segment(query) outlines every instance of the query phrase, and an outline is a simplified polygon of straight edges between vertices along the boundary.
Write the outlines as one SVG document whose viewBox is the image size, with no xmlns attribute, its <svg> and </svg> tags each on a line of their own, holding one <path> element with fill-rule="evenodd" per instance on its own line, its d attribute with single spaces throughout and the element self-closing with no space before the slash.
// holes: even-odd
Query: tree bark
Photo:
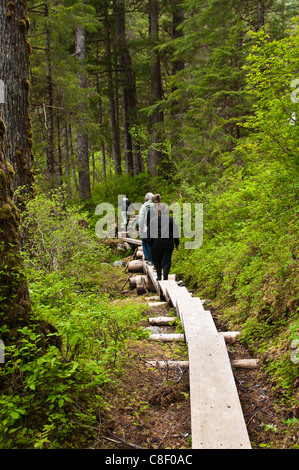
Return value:
<svg viewBox="0 0 299 470">
<path fill-rule="evenodd" d="M 0 329 L 3 325 L 7 326 L 10 332 L 1 336 L 4 341 L 13 334 L 14 330 L 18 327 L 28 325 L 31 308 L 27 284 L 22 269 L 22 261 L 20 255 L 20 244 L 21 237 L 19 228 L 20 220 L 20 212 L 12 200 L 12 185 L 14 176 L 14 172 L 12 166 L 7 161 L 4 151 L 4 146 L 5 126 L 3 121 L 0 117 L 0 263 L 1 267 L 0 272 L 0 296 L 1 300 Z"/>
<path fill-rule="evenodd" d="M 115 12 L 117 24 L 118 49 L 121 79 L 120 81 L 121 85 L 124 135 L 124 140 L 126 160 L 126 174 L 134 173 L 135 176 L 139 174 L 142 170 L 140 146 L 135 141 L 130 132 L 131 128 L 138 123 L 138 111 L 136 85 L 135 76 L 133 71 L 131 57 L 126 37 L 125 0 L 118 0 L 116 5 Z"/>
<path fill-rule="evenodd" d="M 29 113 L 29 63 L 30 45 L 28 41 L 28 31 L 30 24 L 27 14 L 26 1 L 9 2 L 0 0 L 0 63 L 1 79 L 4 85 L 4 102 L 0 104 L 0 109 L 7 128 L 5 143 L 5 151 L 8 162 L 13 166 L 15 177 L 12 188 L 14 190 L 19 187 L 23 187 L 15 199 L 20 208 L 24 200 L 23 195 L 34 196 L 35 192 L 33 168 L 32 137 L 31 119 Z"/>
<path fill-rule="evenodd" d="M 45 111 L 46 119 L 47 143 L 46 152 L 46 159 L 49 183 L 50 189 L 54 189 L 56 183 L 55 180 L 55 173 L 56 167 L 54 147 L 54 110 L 53 87 L 52 74 L 51 41 L 50 30 L 46 26 L 45 33 L 45 52 L 46 74 L 46 107 Z M 48 5 L 45 4 L 44 9 L 44 16 L 48 18 Z"/>
<path fill-rule="evenodd" d="M 264 26 L 265 22 L 264 16 L 265 12 L 264 4 L 264 0 L 257 0 L 257 23 L 256 30 L 258 31 Z"/>
<path fill-rule="evenodd" d="M 112 149 L 114 165 L 114 169 L 116 174 L 122 174 L 121 163 L 121 153 L 120 149 L 119 128 L 118 115 L 116 107 L 116 100 L 114 84 L 112 64 L 111 57 L 111 30 L 108 16 L 108 12 L 106 9 L 105 14 L 106 42 L 106 57 L 107 65 L 108 87 L 108 93 L 110 109 L 110 118 L 112 141 Z"/>
<path fill-rule="evenodd" d="M 157 167 L 161 160 L 161 153 L 157 147 L 160 142 L 161 135 L 156 126 L 163 121 L 163 114 L 158 108 L 152 113 L 150 128 L 150 149 L 148 153 L 148 170 L 152 176 L 156 176 L 157 172 Z M 159 54 L 156 51 L 152 50 L 151 55 L 151 100 L 150 104 L 153 105 L 158 101 L 162 100 L 162 92 L 161 71 Z M 159 38 L 159 4 L 158 0 L 149 0 L 148 4 L 149 8 L 149 37 L 154 48 Z"/>
<path fill-rule="evenodd" d="M 79 179 L 79 196 L 80 200 L 87 200 L 91 198 L 90 176 L 89 167 L 88 137 L 86 130 L 86 123 L 84 115 L 86 111 L 86 106 L 83 99 L 79 104 L 79 113 L 80 111 L 79 125 L 77 133 L 77 141 L 78 161 L 79 171 L 78 169 Z M 76 47 L 76 53 L 78 60 L 82 62 L 82 67 L 81 72 L 79 75 L 79 84 L 82 89 L 87 89 L 87 79 L 85 73 L 85 67 L 84 63 L 86 59 L 86 31 L 84 28 L 78 27 L 76 31 L 75 39 Z"/>
</svg>

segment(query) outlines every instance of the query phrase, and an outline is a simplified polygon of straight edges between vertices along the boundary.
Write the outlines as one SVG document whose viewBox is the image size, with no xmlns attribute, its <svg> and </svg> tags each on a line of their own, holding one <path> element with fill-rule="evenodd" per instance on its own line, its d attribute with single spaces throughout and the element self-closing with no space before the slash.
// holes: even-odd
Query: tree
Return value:
<svg viewBox="0 0 299 470">
<path fill-rule="evenodd" d="M 135 77 L 132 66 L 131 56 L 126 37 L 126 28 L 125 5 L 124 0 L 118 0 L 116 5 L 115 12 L 117 25 L 118 50 L 121 86 L 123 120 L 125 153 L 126 157 L 126 170 L 127 174 L 133 173 L 136 177 L 141 171 L 141 157 L 139 145 L 134 139 L 130 131 L 132 127 L 138 123 L 138 112 L 137 97 Z"/>
<path fill-rule="evenodd" d="M 2 109 L 2 115 L 7 127 L 5 146 L 6 155 L 15 172 L 15 178 L 13 184 L 13 189 L 22 188 L 18 194 L 17 203 L 22 204 L 24 195 L 34 196 L 33 154 L 32 149 L 33 141 L 32 137 L 31 118 L 29 114 L 29 58 L 31 47 L 28 41 L 28 31 L 30 23 L 27 13 L 26 2 L 20 0 L 8 2 L 0 0 L 0 67 L 1 79 L 4 83 L 5 91 L 5 102 L 0 105 Z"/>
<path fill-rule="evenodd" d="M 28 325 L 31 308 L 27 283 L 23 273 L 22 261 L 20 255 L 20 242 L 21 238 L 19 226 L 20 222 L 20 211 L 12 200 L 12 185 L 14 177 L 14 172 L 12 167 L 7 161 L 4 151 L 4 141 L 6 130 L 3 120 L 0 117 L 0 262 L 1 266 L 0 275 L 0 297 L 1 301 L 0 314 L 0 329 L 5 325 L 5 329 L 1 335 L 4 339 L 13 334 L 16 328 L 24 325 Z"/>
<path fill-rule="evenodd" d="M 148 4 L 149 10 L 149 36 L 152 48 L 151 57 L 151 81 L 150 104 L 155 105 L 162 100 L 162 95 L 161 67 L 159 55 L 155 48 L 159 38 L 159 2 L 156 0 L 149 0 Z M 157 127 L 163 120 L 163 113 L 158 106 L 155 106 L 151 116 L 150 129 L 150 149 L 148 153 L 148 170 L 152 176 L 155 176 L 157 172 L 157 167 L 160 162 L 161 154 L 158 147 L 160 142 L 161 135 Z"/>
<path fill-rule="evenodd" d="M 114 77 L 113 68 L 112 54 L 113 48 L 112 44 L 113 38 L 113 32 L 110 20 L 109 19 L 108 8 L 105 8 L 104 17 L 105 30 L 106 36 L 105 40 L 106 52 L 106 64 L 107 72 L 108 88 L 108 92 L 110 111 L 110 118 L 112 141 L 112 149 L 114 165 L 114 169 L 116 174 L 122 174 L 121 161 L 121 154 L 120 141 L 119 128 L 118 107 L 117 90 Z"/>
<path fill-rule="evenodd" d="M 85 120 L 86 106 L 83 100 L 78 105 L 81 114 L 77 134 L 78 161 L 79 171 L 79 196 L 80 200 L 86 200 L 91 198 L 90 178 L 89 167 L 88 138 L 87 132 L 85 128 L 86 124 Z M 87 88 L 87 81 L 84 63 L 86 59 L 86 29 L 83 27 L 77 27 L 75 39 L 76 47 L 76 54 L 79 61 L 82 61 L 81 71 L 79 75 L 79 82 L 80 86 L 83 90 Z"/>
</svg>

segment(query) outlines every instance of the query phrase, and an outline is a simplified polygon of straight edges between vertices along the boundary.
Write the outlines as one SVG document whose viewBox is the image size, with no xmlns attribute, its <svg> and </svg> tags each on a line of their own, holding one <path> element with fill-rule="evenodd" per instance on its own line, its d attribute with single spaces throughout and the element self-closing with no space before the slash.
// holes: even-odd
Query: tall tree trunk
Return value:
<svg viewBox="0 0 299 470">
<path fill-rule="evenodd" d="M 265 12 L 264 4 L 264 0 L 257 0 L 257 23 L 256 30 L 258 31 L 264 26 L 265 22 L 264 16 Z"/>
<path fill-rule="evenodd" d="M 32 318 L 32 310 L 27 281 L 24 273 L 22 257 L 20 253 L 21 244 L 20 221 L 20 211 L 12 200 L 12 185 L 15 174 L 12 167 L 7 161 L 4 150 L 4 141 L 6 129 L 0 113 L 0 267 L 0 297 L 1 301 L 0 322 L 0 330 L 5 326 L 4 332 L 1 333 L 1 338 L 5 346 L 16 343 L 18 339 L 23 333 L 19 331 L 23 326 L 37 325 L 37 332 L 41 334 L 42 343 L 40 343 L 40 347 L 44 347 L 49 343 L 61 347 L 61 342 L 59 338 L 46 338 L 49 332 L 57 334 L 57 329 L 49 323 L 45 321 Z"/>
<path fill-rule="evenodd" d="M 108 86 L 108 90 L 110 110 L 111 136 L 112 134 L 112 149 L 114 165 L 114 169 L 116 174 L 122 174 L 121 165 L 121 155 L 119 133 L 119 128 L 118 115 L 116 107 L 116 100 L 112 66 L 111 55 L 111 30 L 108 16 L 108 12 L 106 9 L 105 14 L 106 42 L 106 58 L 107 64 Z"/>
<path fill-rule="evenodd" d="M 161 160 L 161 153 L 157 147 L 160 142 L 161 136 L 159 131 L 156 126 L 163 121 L 163 113 L 157 108 L 153 113 L 151 118 L 150 137 L 150 143 L 151 147 L 148 153 L 148 170 L 152 176 L 156 176 L 157 172 L 157 167 Z M 162 99 L 162 92 L 161 71 L 159 54 L 152 49 L 151 58 L 151 106 Z M 153 49 L 157 43 L 159 36 L 159 4 L 158 0 L 149 0 L 148 4 L 149 8 L 149 37 L 152 44 Z"/>
<path fill-rule="evenodd" d="M 7 161 L 4 151 L 4 146 L 5 126 L 0 116 L 0 263 L 1 267 L 0 272 L 0 293 L 1 303 L 0 328 L 5 324 L 9 329 L 8 337 L 13 334 L 15 329 L 28 324 L 31 307 L 27 285 L 22 269 L 22 263 L 20 255 L 20 241 L 21 239 L 19 227 L 20 221 L 20 212 L 11 199 L 12 193 L 12 184 L 14 176 L 14 172 L 12 167 Z M 6 333 L 1 337 L 6 339 Z"/>
<path fill-rule="evenodd" d="M 20 212 L 12 201 L 12 184 L 14 176 L 14 172 L 12 166 L 7 162 L 4 151 L 5 124 L 0 117 L 0 223 L 0 263 L 3 267 L 0 272 L 1 302 L 1 309 L 5 315 L 0 315 L 0 325 L 6 324 L 12 329 L 24 323 L 28 323 L 28 316 L 31 309 L 28 290 L 25 278 L 22 274 L 22 265 L 20 255 L 20 232 L 19 228 L 20 218 Z"/>
<path fill-rule="evenodd" d="M 85 129 L 86 125 L 84 114 L 86 110 L 86 104 L 82 101 L 79 105 L 79 111 L 81 115 L 79 119 L 79 125 L 77 133 L 77 142 L 79 174 L 79 196 L 80 200 L 87 200 L 91 198 L 90 176 L 89 167 L 88 137 Z M 79 76 L 79 81 L 80 87 L 84 89 L 87 88 L 87 79 L 85 73 L 85 67 L 84 63 L 86 60 L 86 31 L 84 28 L 78 27 L 76 31 L 76 54 L 79 61 L 82 61 L 82 70 Z"/>
<path fill-rule="evenodd" d="M 46 159 L 49 185 L 50 189 L 54 188 L 56 184 L 55 179 L 56 167 L 54 145 L 54 105 L 53 92 L 52 69 L 51 46 L 51 38 L 50 31 L 48 27 L 46 27 L 45 32 L 45 52 L 46 74 L 46 107 L 45 111 L 46 117 L 47 145 L 46 150 Z M 44 16 L 48 18 L 48 5 L 44 4 Z"/>
<path fill-rule="evenodd" d="M 16 199 L 18 205 L 22 208 L 23 194 L 31 197 L 35 194 L 33 169 L 32 136 L 31 119 L 29 113 L 29 60 L 30 46 L 28 42 L 28 31 L 30 23 L 27 15 L 26 2 L 21 0 L 10 2 L 0 0 L 0 72 L 4 87 L 4 102 L 0 104 L 0 109 L 7 128 L 5 143 L 5 150 L 8 161 L 12 165 L 15 172 L 15 179 L 13 183 L 13 190 L 22 187 Z"/>
<path fill-rule="evenodd" d="M 137 97 L 135 77 L 132 67 L 132 63 L 129 49 L 126 38 L 125 4 L 124 0 L 118 0 L 116 6 L 115 10 L 117 25 L 118 48 L 121 77 L 122 106 L 123 112 L 124 139 L 126 158 L 126 173 L 132 173 L 133 171 L 135 176 L 141 172 L 141 157 L 140 146 L 135 141 L 130 132 L 131 128 L 138 123 L 138 112 Z"/>
<path fill-rule="evenodd" d="M 179 101 L 175 100 L 172 105 L 171 114 L 172 121 L 171 128 L 171 140 L 172 150 L 176 155 L 178 159 L 180 152 L 176 150 L 179 149 L 183 146 L 183 142 L 180 138 L 180 130 L 182 127 L 182 113 L 181 106 Z M 184 20 L 184 11 L 181 5 L 180 0 L 175 0 L 172 4 L 172 38 L 175 40 L 179 38 L 183 37 L 183 31 L 180 27 Z M 174 76 L 184 70 L 184 61 L 181 59 L 177 59 L 172 61 L 172 75 Z M 176 91 L 177 87 L 176 85 L 172 85 L 172 92 Z"/>
<path fill-rule="evenodd" d="M 62 150 L 61 137 L 61 133 L 60 116 L 58 108 L 56 111 L 56 115 L 57 135 L 58 157 L 57 167 L 58 183 L 60 188 L 63 184 L 63 177 Z"/>
</svg>

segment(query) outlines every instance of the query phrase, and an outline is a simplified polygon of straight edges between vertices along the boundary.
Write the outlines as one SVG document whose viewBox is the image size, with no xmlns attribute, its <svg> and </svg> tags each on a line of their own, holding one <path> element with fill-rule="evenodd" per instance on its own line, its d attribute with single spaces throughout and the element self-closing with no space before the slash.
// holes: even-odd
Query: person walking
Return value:
<svg viewBox="0 0 299 470">
<path fill-rule="evenodd" d="M 131 204 L 131 203 L 126 194 L 125 194 L 121 202 L 121 212 L 123 220 L 124 227 L 125 231 L 127 231 L 128 219 L 128 209 Z"/>
<path fill-rule="evenodd" d="M 150 219 L 150 223 L 147 231 L 148 239 L 148 243 L 151 249 L 153 263 L 157 273 L 157 281 L 161 280 L 162 273 L 163 271 L 163 280 L 168 280 L 168 276 L 171 266 L 171 260 L 174 247 L 178 250 L 179 244 L 179 233 L 178 228 L 173 218 L 168 215 L 163 204 L 160 204 L 156 215 Z"/>
<path fill-rule="evenodd" d="M 154 207 L 152 200 L 152 199 L 154 195 L 150 192 L 145 195 L 145 201 L 141 208 L 140 207 L 139 216 L 139 230 L 140 236 L 142 240 L 143 252 L 145 259 L 149 265 L 152 265 L 152 258 L 150 246 L 148 245 L 147 234 L 147 215 L 150 209 Z"/>
</svg>

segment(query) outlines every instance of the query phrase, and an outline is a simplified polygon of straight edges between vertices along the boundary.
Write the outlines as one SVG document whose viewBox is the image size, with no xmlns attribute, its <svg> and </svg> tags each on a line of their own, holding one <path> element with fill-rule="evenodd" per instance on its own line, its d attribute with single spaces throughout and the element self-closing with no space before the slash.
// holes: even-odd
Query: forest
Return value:
<svg viewBox="0 0 299 470">
<path fill-rule="evenodd" d="M 113 236 L 98 238 L 95 228 L 100 218 L 97 206 L 102 203 L 111 204 L 119 216 L 119 196 L 126 195 L 134 203 L 143 204 L 146 193 L 160 194 L 163 203 L 203 207 L 203 238 L 200 248 L 186 249 L 187 234 L 182 232 L 179 250 L 173 252 L 171 271 L 195 294 L 207 301 L 210 309 L 227 329 L 241 331 L 240 343 L 252 357 L 260 359 L 261 368 L 252 375 L 252 384 L 266 383 L 272 400 L 263 405 L 274 413 L 263 418 L 255 407 L 247 421 L 253 428 L 250 434 L 252 448 L 299 449 L 299 287 L 298 283 L 299 175 L 299 4 L 294 0 L 67 0 L 0 0 L 0 449 L 44 449 L 191 448 L 191 432 L 172 432 L 162 426 L 159 433 L 138 441 L 138 434 L 153 431 L 150 403 L 151 381 L 138 388 L 132 367 L 148 336 L 143 323 L 148 308 L 144 297 L 135 295 L 124 285 L 127 275 L 123 269 L 133 252 L 119 245 L 117 219 Z M 117 427 L 119 418 L 127 413 L 132 432 Z M 174 352 L 179 357 L 187 356 L 183 344 Z M 190 211 L 190 226 L 197 224 L 194 210 Z M 163 376 L 163 387 L 174 385 Z M 188 398 L 185 388 L 180 395 Z"/>
</svg>

